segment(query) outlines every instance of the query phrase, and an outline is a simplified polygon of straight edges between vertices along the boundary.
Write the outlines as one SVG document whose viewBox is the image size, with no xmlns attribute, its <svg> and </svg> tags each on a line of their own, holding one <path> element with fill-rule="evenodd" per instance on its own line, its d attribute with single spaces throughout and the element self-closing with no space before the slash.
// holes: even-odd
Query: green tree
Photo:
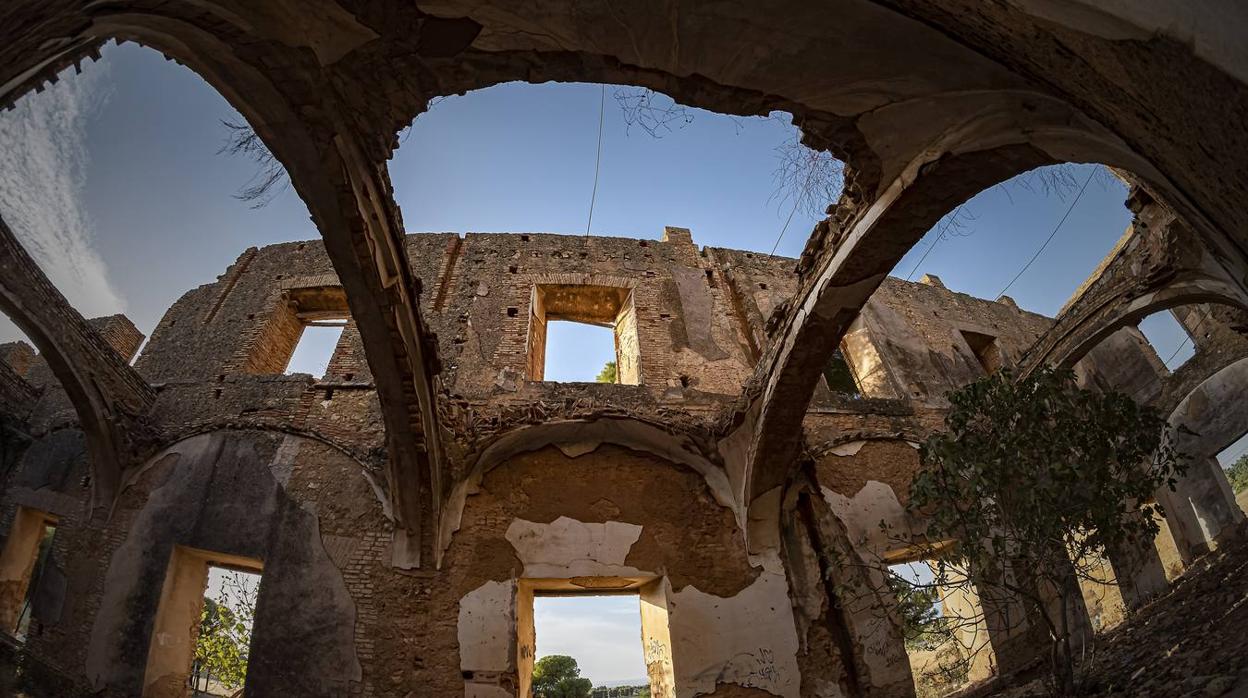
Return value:
<svg viewBox="0 0 1248 698">
<path fill-rule="evenodd" d="M 894 575 L 889 575 L 888 580 L 898 599 L 898 608 L 902 622 L 904 639 L 908 648 L 927 650 L 934 649 L 951 636 L 950 632 L 936 606 L 939 600 L 939 590 L 936 586 L 914 583 Z"/>
<path fill-rule="evenodd" d="M 580 677 L 580 669 L 575 659 L 565 655 L 549 655 L 538 660 L 535 664 L 532 675 L 532 687 L 535 698 L 589 698 L 593 687 L 591 680 Z"/>
<path fill-rule="evenodd" d="M 604 366 L 604 367 L 596 377 L 596 382 L 605 383 L 617 383 L 617 366 L 615 361 L 609 361 Z"/>
<path fill-rule="evenodd" d="M 996 598 L 1021 603 L 1043 626 L 1051 642 L 1051 681 L 1056 695 L 1076 695 L 1070 620 L 1080 596 L 1079 579 L 1100 582 L 1096 562 L 1108 551 L 1154 538 L 1158 530 L 1153 495 L 1185 470 L 1159 415 L 1124 395 L 1078 389 L 1069 369 L 1042 369 L 1020 380 L 1003 370 L 951 393 L 945 432 L 928 438 L 921 450 L 923 466 L 913 479 L 909 507 L 927 521 L 925 558 L 939 560 L 934 570 L 936 586 L 958 587 L 969 579 Z M 957 545 L 941 549 L 940 542 L 953 540 Z"/>
<path fill-rule="evenodd" d="M 193 672 L 197 680 L 202 676 L 205 681 L 213 677 L 227 688 L 239 688 L 244 682 L 247 670 L 250 638 L 254 618 L 258 584 L 251 580 L 254 575 L 231 571 L 225 575 L 220 596 L 216 599 L 205 598 L 196 642 Z"/>
<path fill-rule="evenodd" d="M 1226 469 L 1226 475 L 1236 495 L 1248 488 L 1248 452 L 1238 458 L 1230 467 Z"/>
</svg>

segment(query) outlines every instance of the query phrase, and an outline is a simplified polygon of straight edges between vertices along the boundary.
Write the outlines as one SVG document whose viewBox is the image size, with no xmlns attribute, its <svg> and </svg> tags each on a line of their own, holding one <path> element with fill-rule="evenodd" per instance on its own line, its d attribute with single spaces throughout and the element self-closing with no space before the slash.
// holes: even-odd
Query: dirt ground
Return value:
<svg viewBox="0 0 1248 698">
<path fill-rule="evenodd" d="M 1131 613 L 1125 623 L 1098 639 L 1096 648 L 1086 656 L 1078 670 L 1083 695 L 1184 698 L 1248 697 L 1248 657 L 1243 650 L 1244 635 L 1248 628 L 1248 541 L 1242 540 L 1198 560 L 1175 584 L 1168 594 Z M 1049 695 L 1042 681 L 1036 680 L 1020 686 L 1005 687 L 984 692 L 974 691 L 971 695 L 1007 698 L 1028 698 Z"/>
</svg>

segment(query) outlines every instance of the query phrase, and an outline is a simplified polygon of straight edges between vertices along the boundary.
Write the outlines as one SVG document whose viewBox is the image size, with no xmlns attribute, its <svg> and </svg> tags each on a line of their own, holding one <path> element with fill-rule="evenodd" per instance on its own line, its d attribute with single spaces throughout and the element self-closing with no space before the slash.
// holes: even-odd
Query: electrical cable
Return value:
<svg viewBox="0 0 1248 698">
<path fill-rule="evenodd" d="M 1093 169 L 1089 174 L 1075 198 L 1046 240 L 1031 258 L 1006 286 L 997 295 L 998 298 L 1005 294 L 1036 260 L 1048 245 L 1062 227 L 1086 190 L 1097 170 Z"/>
<path fill-rule="evenodd" d="M 1197 334 L 1205 321 L 1212 313 L 1206 313 L 1200 320 L 1190 334 L 1187 334 L 1184 339 L 1170 356 L 1164 363 L 1168 369 L 1170 363 L 1187 344 L 1188 342 L 1192 341 L 1193 335 Z"/>
<path fill-rule="evenodd" d="M 939 241 L 943 239 L 946 232 L 955 220 L 965 204 L 965 202 L 954 209 L 954 210 L 931 244 L 906 277 L 906 281 L 910 281 L 914 274 L 929 255 Z"/>
<path fill-rule="evenodd" d="M 602 147 L 603 128 L 605 108 L 605 92 L 606 84 L 601 84 L 600 109 L 598 128 L 597 149 L 593 185 L 586 228 L 585 238 L 587 242 L 591 229 L 593 212 L 596 199 L 596 193 L 598 186 Z"/>
</svg>

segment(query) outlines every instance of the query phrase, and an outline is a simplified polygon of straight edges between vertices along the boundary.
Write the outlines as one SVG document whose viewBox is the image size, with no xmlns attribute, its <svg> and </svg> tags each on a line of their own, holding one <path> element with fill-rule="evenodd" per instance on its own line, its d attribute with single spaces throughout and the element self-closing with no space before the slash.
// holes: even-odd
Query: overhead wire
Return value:
<svg viewBox="0 0 1248 698">
<path fill-rule="evenodd" d="M 1086 190 L 1097 171 L 1094 167 L 1089 174 L 1073 201 L 1045 241 L 1007 285 L 997 294 L 998 298 L 1006 293 L 1038 258 L 1062 227 Z"/>
<path fill-rule="evenodd" d="M 1187 344 L 1193 340 L 1193 335 L 1197 334 L 1207 318 L 1210 317 L 1211 313 L 1205 313 L 1190 334 L 1187 334 L 1183 340 L 1169 357 L 1165 360 L 1164 364 L 1169 368 L 1170 363 L 1180 352 Z"/>
<path fill-rule="evenodd" d="M 795 214 L 801 199 L 800 197 L 795 197 L 795 203 L 782 229 L 769 254 L 769 256 L 774 257 L 776 251 Z"/>
<path fill-rule="evenodd" d="M 600 108 L 598 127 L 597 148 L 593 184 L 586 228 L 585 239 L 587 242 L 589 236 L 592 224 L 592 220 L 598 185 L 601 160 L 604 117 L 605 111 L 605 91 L 606 87 L 605 83 L 601 85 Z"/>
<path fill-rule="evenodd" d="M 965 205 L 965 202 L 957 207 L 947 219 L 945 224 L 940 230 L 935 238 L 907 276 L 905 280 L 910 281 L 914 274 L 932 251 L 938 242 L 944 238 L 945 234 L 956 219 Z"/>
</svg>

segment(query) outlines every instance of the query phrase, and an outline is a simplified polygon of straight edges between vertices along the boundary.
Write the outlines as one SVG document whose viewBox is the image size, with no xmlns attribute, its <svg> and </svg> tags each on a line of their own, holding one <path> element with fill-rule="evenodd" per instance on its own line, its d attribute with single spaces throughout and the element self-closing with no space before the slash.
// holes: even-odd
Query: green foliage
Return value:
<svg viewBox="0 0 1248 698">
<path fill-rule="evenodd" d="M 903 625 L 903 634 L 906 645 L 911 649 L 930 650 L 934 649 L 951 636 L 948 624 L 941 616 L 936 606 L 939 599 L 939 589 L 932 585 L 914 584 L 891 574 L 887 579 L 898 599 L 898 608 Z"/>
<path fill-rule="evenodd" d="M 832 392 L 858 396 L 860 392 L 855 376 L 839 347 L 834 352 L 825 366 L 823 372 L 828 387 Z"/>
<path fill-rule="evenodd" d="M 221 596 L 217 599 L 205 598 L 195 649 L 195 675 L 213 678 L 228 688 L 242 687 L 247 670 L 250 636 L 253 623 L 258 584 L 248 583 L 249 574 L 231 572 L 226 575 Z"/>
<path fill-rule="evenodd" d="M 596 382 L 605 383 L 617 383 L 617 366 L 615 361 L 609 361 L 604 366 L 604 367 L 596 377 Z"/>
<path fill-rule="evenodd" d="M 589 698 L 593 687 L 589 679 L 581 678 L 579 666 L 574 658 L 564 655 L 549 655 L 538 660 L 535 664 L 532 676 L 532 686 L 534 698 Z"/>
<path fill-rule="evenodd" d="M 1091 561 L 1118 547 L 1157 535 L 1157 505 L 1149 503 L 1158 488 L 1172 486 L 1185 469 L 1172 445 L 1159 415 L 1124 395 L 1078 389 L 1069 370 L 1043 369 L 1020 381 L 1004 370 L 951 393 L 945 432 L 929 438 L 922 448 L 923 468 L 913 479 L 909 507 L 927 519 L 926 541 L 957 541 L 952 550 L 934 551 L 937 584 L 957 585 L 955 577 L 974 579 L 977 585 L 994 587 L 995 596 L 1019 600 L 1044 622 L 1054 643 L 1053 668 L 1058 693 L 1074 692 L 1068 616 L 1079 594 L 1078 578 L 1099 581 Z M 1052 590 L 1059 604 L 1047 605 L 1040 589 Z"/>
<path fill-rule="evenodd" d="M 1248 452 L 1238 458 L 1225 472 L 1235 494 L 1237 495 L 1248 488 Z"/>
</svg>

